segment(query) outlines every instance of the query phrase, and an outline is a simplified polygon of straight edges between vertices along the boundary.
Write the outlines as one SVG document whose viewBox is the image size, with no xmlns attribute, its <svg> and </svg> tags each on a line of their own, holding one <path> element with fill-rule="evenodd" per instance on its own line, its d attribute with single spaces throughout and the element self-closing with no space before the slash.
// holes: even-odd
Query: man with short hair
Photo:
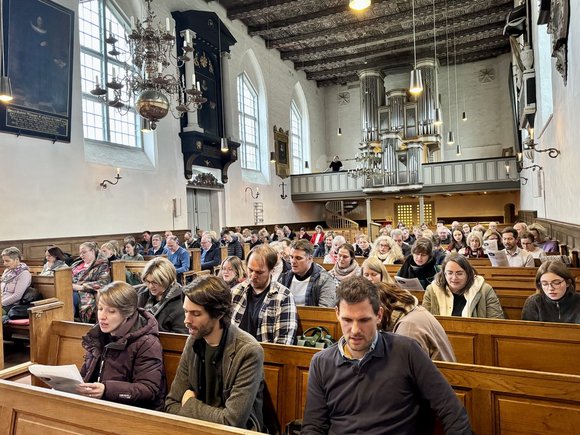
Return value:
<svg viewBox="0 0 580 435">
<path fill-rule="evenodd" d="M 164 248 L 162 245 L 162 237 L 158 234 L 154 234 L 151 238 L 151 244 L 152 244 L 151 248 L 147 251 L 147 255 L 158 256 L 163 255 L 164 253 Z"/>
<path fill-rule="evenodd" d="M 278 260 L 278 253 L 268 245 L 261 245 L 251 250 L 247 258 L 248 279 L 232 288 L 232 297 L 233 311 L 232 322 L 261 342 L 266 342 L 290 345 L 294 344 L 298 324 L 296 306 L 290 290 L 278 282 L 272 281 L 272 272 Z"/>
<path fill-rule="evenodd" d="M 441 224 L 443 225 L 438 226 L 437 229 L 437 234 L 439 238 L 440 243 L 443 244 L 447 244 L 451 243 L 451 234 L 450 232 L 445 225 Z"/>
<path fill-rule="evenodd" d="M 199 277 L 184 288 L 184 298 L 185 324 L 190 334 L 185 345 L 174 380 L 165 402 L 165 411 L 173 414 L 256 431 L 264 431 L 262 410 L 263 378 L 263 363 L 264 359 L 262 347 L 252 336 L 231 323 L 232 304 L 230 290 L 223 280 L 214 276 Z"/>
<path fill-rule="evenodd" d="M 488 225 L 488 230 L 497 231 L 497 222 L 493 221 L 490 221 Z"/>
<path fill-rule="evenodd" d="M 391 231 L 391 237 L 400 247 L 402 251 L 404 256 L 407 257 L 412 254 L 411 253 L 411 245 L 408 244 L 404 242 L 403 237 L 403 233 L 401 229 L 395 229 Z"/>
<path fill-rule="evenodd" d="M 314 249 L 312 245 L 309 241 L 299 239 L 293 241 L 291 245 L 291 270 L 281 274 L 278 281 L 290 290 L 293 294 L 296 305 L 316 306 L 329 307 L 334 306 L 335 296 L 335 286 L 333 278 L 330 275 L 323 267 L 313 261 L 313 253 Z"/>
<path fill-rule="evenodd" d="M 226 229 L 222 234 L 222 246 L 227 246 L 228 256 L 235 256 L 243 260 L 243 248 L 237 236 L 230 231 Z"/>
<path fill-rule="evenodd" d="M 214 243 L 212 237 L 208 233 L 204 233 L 201 239 L 201 270 L 208 270 L 212 271 L 214 267 L 221 264 L 221 252 L 218 243 Z"/>
<path fill-rule="evenodd" d="M 143 255 L 147 255 L 147 253 L 150 249 L 152 247 L 151 238 L 151 232 L 147 230 L 142 232 L 142 236 L 143 244 L 142 242 L 143 250 Z"/>
<path fill-rule="evenodd" d="M 252 249 L 256 246 L 262 244 L 262 240 L 260 240 L 258 231 L 257 230 L 253 230 L 251 231 L 250 242 L 250 249 Z"/>
<path fill-rule="evenodd" d="M 296 238 L 296 234 L 287 226 L 285 225 L 282 230 L 283 230 L 284 237 L 290 239 L 288 240 L 293 240 Z M 280 240 L 279 238 L 278 242 Z"/>
<path fill-rule="evenodd" d="M 369 281 L 360 276 L 344 281 L 337 290 L 336 314 L 341 326 L 343 335 L 338 343 L 314 355 L 310 365 L 306 405 L 301 434 L 382 434 L 386 433 L 407 434 L 432 433 L 429 419 L 425 419 L 423 405 L 429 405 L 443 425 L 446 434 L 472 434 L 467 414 L 450 386 L 434 364 L 414 340 L 400 335 L 378 331 L 377 326 L 382 320 L 383 313 L 377 288 Z"/>
<path fill-rule="evenodd" d="M 183 273 L 190 270 L 191 258 L 189 252 L 185 249 L 183 247 L 179 246 L 179 242 L 176 236 L 171 235 L 167 238 L 166 242 L 166 246 L 164 250 L 164 254 L 166 254 L 168 259 L 172 262 L 176 269 L 178 282 L 180 281 Z"/>
<path fill-rule="evenodd" d="M 518 236 L 517 230 L 511 227 L 507 227 L 502 230 L 502 241 L 505 248 L 503 251 L 506 253 L 507 259 L 510 267 L 534 267 L 534 259 L 532 255 L 526 251 L 521 249 L 517 246 Z"/>
</svg>

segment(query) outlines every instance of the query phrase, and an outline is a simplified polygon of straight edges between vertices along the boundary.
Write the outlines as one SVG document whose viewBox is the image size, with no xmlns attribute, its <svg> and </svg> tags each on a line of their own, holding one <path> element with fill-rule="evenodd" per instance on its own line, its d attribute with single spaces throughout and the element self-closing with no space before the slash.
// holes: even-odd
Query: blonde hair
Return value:
<svg viewBox="0 0 580 435">
<path fill-rule="evenodd" d="M 369 257 L 362 263 L 361 270 L 361 275 L 364 274 L 364 269 L 367 268 L 381 275 L 381 282 L 393 284 L 396 282 L 390 275 L 386 269 L 383 263 L 376 257 Z"/>
<path fill-rule="evenodd" d="M 177 275 L 175 267 L 171 261 L 164 257 L 155 257 L 146 264 L 141 274 L 142 281 L 145 282 L 146 278 L 150 276 L 153 280 L 165 289 L 167 289 L 174 284 L 177 278 Z"/>
<path fill-rule="evenodd" d="M 395 264 L 395 262 L 404 260 L 404 256 L 400 247 L 390 236 L 379 236 L 375 241 L 371 250 L 369 257 L 378 257 L 380 254 L 378 248 L 381 242 L 385 242 L 386 241 L 390 248 L 390 249 L 384 262 L 386 264 Z"/>
</svg>

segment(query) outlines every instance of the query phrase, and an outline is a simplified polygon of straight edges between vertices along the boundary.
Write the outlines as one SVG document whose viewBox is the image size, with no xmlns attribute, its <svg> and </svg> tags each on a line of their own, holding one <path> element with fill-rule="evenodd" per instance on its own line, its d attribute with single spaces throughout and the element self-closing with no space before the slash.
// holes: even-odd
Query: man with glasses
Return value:
<svg viewBox="0 0 580 435">
<path fill-rule="evenodd" d="M 221 254 L 220 249 L 218 243 L 214 243 L 210 235 L 206 233 L 202 236 L 201 241 L 201 269 L 213 271 L 213 268 L 221 264 Z"/>
<path fill-rule="evenodd" d="M 510 267 L 534 267 L 534 257 L 526 251 L 521 249 L 517 246 L 518 236 L 517 230 L 511 227 L 508 227 L 502 230 L 502 241 L 505 248 L 504 251 L 506 254 L 508 262 Z"/>
</svg>

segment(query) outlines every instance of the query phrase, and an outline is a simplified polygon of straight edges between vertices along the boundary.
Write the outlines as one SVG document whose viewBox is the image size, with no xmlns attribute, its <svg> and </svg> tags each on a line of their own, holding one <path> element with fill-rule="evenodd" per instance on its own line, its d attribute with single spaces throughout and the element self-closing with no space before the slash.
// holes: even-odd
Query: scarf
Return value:
<svg viewBox="0 0 580 435">
<path fill-rule="evenodd" d="M 334 267 L 333 272 L 337 279 L 341 281 L 346 278 L 352 275 L 356 275 L 360 269 L 357 261 L 353 260 L 350 265 L 345 268 L 339 268 L 337 262 Z"/>
<path fill-rule="evenodd" d="M 6 269 L 2 275 L 1 280 L 2 283 L 8 283 L 14 280 L 24 271 L 29 269 L 27 265 L 24 263 L 20 263 L 19 265 L 12 269 Z"/>
</svg>

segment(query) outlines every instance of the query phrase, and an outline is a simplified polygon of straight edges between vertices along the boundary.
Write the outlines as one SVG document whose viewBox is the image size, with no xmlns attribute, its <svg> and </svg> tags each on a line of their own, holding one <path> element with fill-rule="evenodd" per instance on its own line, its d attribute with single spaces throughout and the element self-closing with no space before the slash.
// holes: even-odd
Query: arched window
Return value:
<svg viewBox="0 0 580 435">
<path fill-rule="evenodd" d="M 245 73 L 238 75 L 237 91 L 238 97 L 238 114 L 239 132 L 241 143 L 241 168 L 257 171 L 261 170 L 259 147 L 260 149 L 259 129 L 258 95 L 254 87 Z"/>
<path fill-rule="evenodd" d="M 292 163 L 291 172 L 294 174 L 299 174 L 303 173 L 304 159 L 304 141 L 303 122 L 303 118 L 295 102 L 292 99 L 290 106 L 290 140 L 292 152 Z"/>
<path fill-rule="evenodd" d="M 129 109 L 127 113 L 121 113 L 90 93 L 97 81 L 103 88 L 105 84 L 105 76 L 109 81 L 112 76 L 123 76 L 124 72 L 122 60 L 105 53 L 111 49 L 105 42 L 105 38 L 112 33 L 118 40 L 115 48 L 122 53 L 128 53 L 128 46 L 125 41 L 125 30 L 128 24 L 121 13 L 111 1 L 97 0 L 86 0 L 79 3 L 79 25 L 83 128 L 85 140 L 135 147 L 141 147 L 140 121 L 134 109 Z"/>
</svg>

